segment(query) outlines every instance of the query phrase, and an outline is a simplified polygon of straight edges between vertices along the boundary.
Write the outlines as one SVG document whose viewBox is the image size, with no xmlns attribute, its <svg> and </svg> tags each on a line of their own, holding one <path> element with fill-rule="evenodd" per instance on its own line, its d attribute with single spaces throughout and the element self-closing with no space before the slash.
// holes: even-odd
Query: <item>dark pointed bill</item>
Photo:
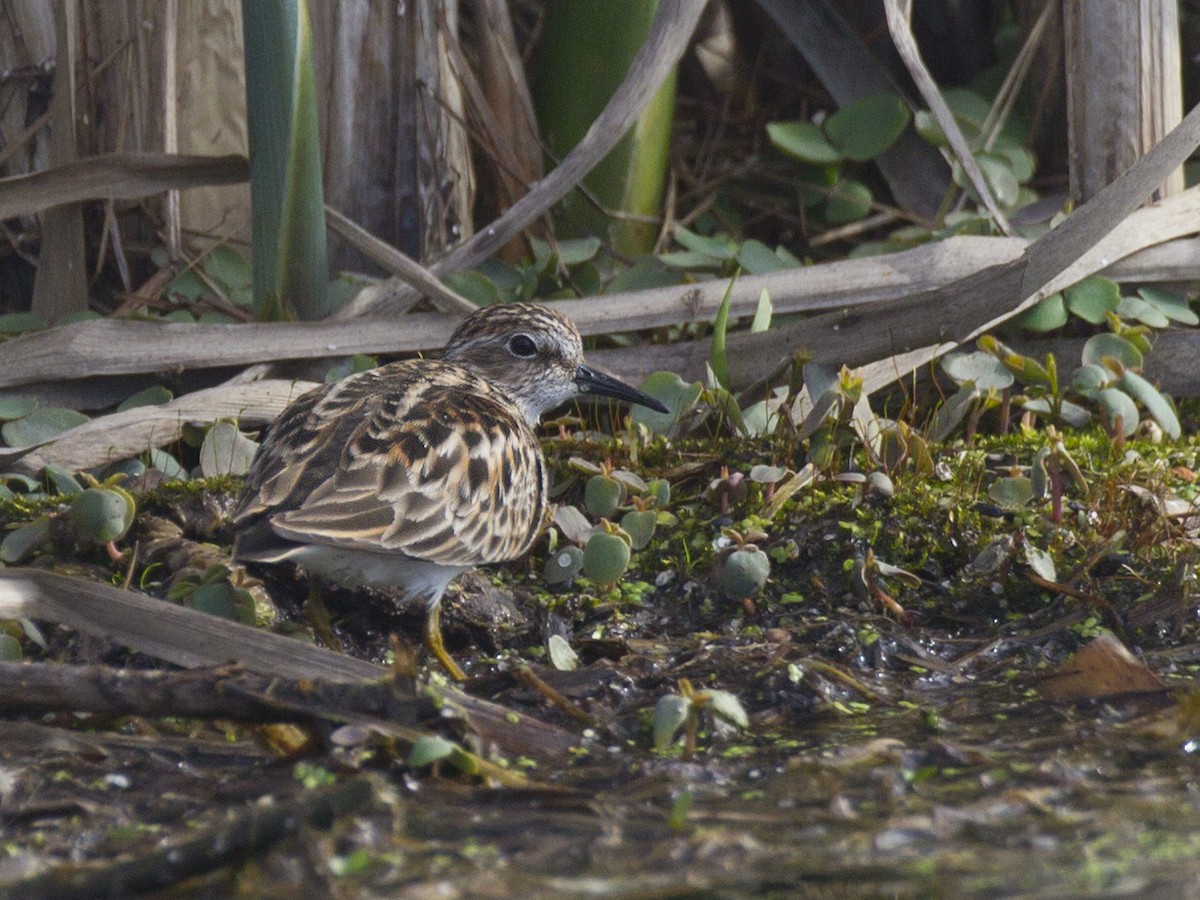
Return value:
<svg viewBox="0 0 1200 900">
<path fill-rule="evenodd" d="M 610 397 L 641 405 L 661 413 L 670 412 L 662 403 L 638 390 L 614 378 L 597 371 L 585 365 L 580 365 L 576 371 L 575 383 L 581 392 Z"/>
</svg>

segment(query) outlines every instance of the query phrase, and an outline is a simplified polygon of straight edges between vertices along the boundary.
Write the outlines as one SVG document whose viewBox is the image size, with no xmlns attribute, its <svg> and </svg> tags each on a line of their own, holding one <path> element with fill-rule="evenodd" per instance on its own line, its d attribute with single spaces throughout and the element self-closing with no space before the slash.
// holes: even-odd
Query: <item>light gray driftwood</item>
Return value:
<svg viewBox="0 0 1200 900">
<path fill-rule="evenodd" d="M 315 385 L 309 382 L 271 380 L 242 385 L 220 386 L 187 394 L 163 405 L 140 407 L 94 419 L 68 431 L 51 442 L 35 447 L 0 448 L 0 465 L 30 454 L 35 457 L 38 464 L 55 463 L 76 471 L 135 456 L 153 447 L 163 447 L 178 440 L 185 425 L 192 423 L 207 425 L 219 418 L 235 419 L 244 427 L 257 427 L 271 422 L 291 401 Z"/>
<path fill-rule="evenodd" d="M 1122 173 L 1180 121 L 1183 107 L 1178 0 L 1142 0 L 1130 3 L 1103 4 L 1084 0 L 1067 0 L 1063 3 L 1064 43 L 1070 152 L 1068 156 L 1071 195 L 1077 204 L 1088 200 Z M 1156 196 L 1165 196 L 1184 190 L 1183 171 L 1177 171 L 1163 185 Z"/>
<path fill-rule="evenodd" d="M 0 361 L 0 387 L 105 375 L 125 375 L 166 370 L 243 365 L 280 360 L 433 350 L 443 347 L 459 317 L 420 312 L 381 318 L 301 323 L 178 324 L 109 319 L 75 323 L 6 341 Z M 1018 258 L 1025 245 L 1023 240 L 965 236 L 952 238 L 891 255 L 834 262 L 739 279 L 733 288 L 732 315 L 752 316 L 762 290 L 768 290 L 777 313 L 829 310 L 901 298 L 953 282 L 979 270 Z M 576 300 L 556 301 L 556 307 L 574 321 L 585 336 L 652 328 L 692 321 L 711 321 L 729 284 L 723 279 L 687 287 L 677 286 Z"/>
</svg>

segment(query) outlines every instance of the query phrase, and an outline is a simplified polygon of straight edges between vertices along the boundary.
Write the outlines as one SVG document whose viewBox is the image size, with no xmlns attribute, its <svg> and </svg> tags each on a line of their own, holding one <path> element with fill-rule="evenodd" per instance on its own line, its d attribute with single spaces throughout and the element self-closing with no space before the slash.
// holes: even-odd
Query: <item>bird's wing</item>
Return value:
<svg viewBox="0 0 1200 900">
<path fill-rule="evenodd" d="M 381 551 L 398 550 L 409 556 L 448 565 L 472 565 L 514 559 L 526 550 L 540 528 L 546 488 L 545 466 L 533 431 L 501 398 L 480 393 L 477 386 L 416 377 L 401 385 L 376 384 L 352 410 L 354 429 L 340 435 L 333 425 L 315 436 L 302 429 L 296 433 L 311 443 L 306 470 L 297 475 L 279 471 L 270 481 L 276 495 L 285 493 L 297 501 L 270 516 L 272 529 L 284 539 Z M 296 498 L 296 489 L 303 484 L 306 496 Z"/>
</svg>

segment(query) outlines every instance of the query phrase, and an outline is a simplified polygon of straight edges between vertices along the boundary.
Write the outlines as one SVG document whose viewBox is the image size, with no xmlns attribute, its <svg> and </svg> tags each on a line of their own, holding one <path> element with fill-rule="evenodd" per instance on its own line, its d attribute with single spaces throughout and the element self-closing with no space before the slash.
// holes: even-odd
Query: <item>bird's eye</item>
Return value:
<svg viewBox="0 0 1200 900">
<path fill-rule="evenodd" d="M 536 356 L 537 352 L 537 346 L 533 339 L 528 335 L 524 334 L 517 334 L 510 339 L 508 343 L 508 348 L 513 355 L 524 358 L 530 358 Z"/>
</svg>

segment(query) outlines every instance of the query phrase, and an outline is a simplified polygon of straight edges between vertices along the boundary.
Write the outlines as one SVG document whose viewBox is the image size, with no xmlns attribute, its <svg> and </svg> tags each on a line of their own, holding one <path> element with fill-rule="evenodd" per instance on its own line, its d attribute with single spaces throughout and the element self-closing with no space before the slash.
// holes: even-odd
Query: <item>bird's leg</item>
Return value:
<svg viewBox="0 0 1200 900">
<path fill-rule="evenodd" d="M 311 578 L 307 597 L 303 607 L 303 614 L 318 641 L 326 647 L 342 653 L 344 649 L 334 632 L 329 614 L 320 594 L 319 584 L 316 578 Z"/>
<path fill-rule="evenodd" d="M 460 682 L 464 682 L 468 679 L 465 673 L 447 652 L 444 646 L 440 624 L 440 594 L 431 601 L 428 608 L 425 626 L 425 643 L 430 652 L 434 655 L 453 678 Z"/>
</svg>

